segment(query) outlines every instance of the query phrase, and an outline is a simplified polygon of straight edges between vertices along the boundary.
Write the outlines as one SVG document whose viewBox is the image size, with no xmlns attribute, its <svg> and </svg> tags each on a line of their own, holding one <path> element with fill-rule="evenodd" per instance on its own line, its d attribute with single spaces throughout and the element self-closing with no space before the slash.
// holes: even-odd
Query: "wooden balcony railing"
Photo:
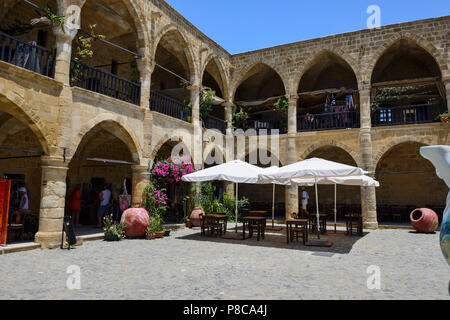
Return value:
<svg viewBox="0 0 450 320">
<path fill-rule="evenodd" d="M 354 111 L 349 111 L 333 113 L 328 113 L 309 115 L 302 115 L 297 117 L 297 128 L 298 132 L 316 131 L 327 130 L 347 129 L 360 128 L 360 115 L 359 110 L 352 110 Z"/>
<path fill-rule="evenodd" d="M 187 106 L 181 102 L 175 99 L 166 96 L 156 91 L 151 91 L 150 98 L 150 109 L 153 111 L 170 116 L 171 117 L 181 120 L 186 121 L 192 116 L 191 108 Z"/>
<path fill-rule="evenodd" d="M 0 60 L 32 71 L 48 77 L 54 78 L 55 66 L 55 50 L 51 51 L 36 45 L 36 42 L 27 42 L 8 35 L 0 31 Z"/>
<path fill-rule="evenodd" d="M 428 104 L 407 106 L 403 106 L 387 108 L 380 108 L 372 112 L 372 126 L 388 126 L 412 124 L 429 123 L 439 121 L 438 115 L 446 111 L 446 106 L 442 103 L 438 103 L 436 104 Z"/>
<path fill-rule="evenodd" d="M 269 119 L 255 120 L 250 118 L 244 121 L 237 123 L 236 128 L 238 129 L 242 129 L 245 131 L 251 129 L 255 129 L 258 134 L 262 134 L 265 132 L 261 130 L 266 130 L 267 135 L 276 134 L 277 131 L 279 135 L 280 134 L 287 134 L 287 120 L 279 119 Z M 274 132 L 271 131 L 274 130 Z"/>
<path fill-rule="evenodd" d="M 225 121 L 218 118 L 212 116 L 208 116 L 208 118 L 204 121 L 203 122 L 204 127 L 207 129 L 215 129 L 219 130 L 222 134 L 226 134 L 227 125 Z"/>
<path fill-rule="evenodd" d="M 137 105 L 140 105 L 140 84 L 132 82 L 114 75 L 92 67 L 72 59 L 71 66 L 71 71 L 70 75 L 71 85 L 102 94 L 111 97 Z"/>
</svg>

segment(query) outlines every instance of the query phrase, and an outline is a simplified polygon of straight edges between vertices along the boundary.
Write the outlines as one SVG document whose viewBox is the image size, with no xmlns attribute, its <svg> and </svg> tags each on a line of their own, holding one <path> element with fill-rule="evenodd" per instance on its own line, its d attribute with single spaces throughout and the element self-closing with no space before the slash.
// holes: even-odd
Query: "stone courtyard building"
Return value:
<svg viewBox="0 0 450 320">
<path fill-rule="evenodd" d="M 183 143 L 184 152 L 191 155 L 197 168 L 204 167 L 205 154 L 229 160 L 236 156 L 238 147 L 230 125 L 234 113 L 244 107 L 250 117 L 240 125 L 245 129 L 278 129 L 280 150 L 277 156 L 281 166 L 312 157 L 318 157 L 362 167 L 381 182 L 381 188 L 341 187 L 338 202 L 362 211 L 366 227 L 377 228 L 380 220 L 387 216 L 394 218 L 401 212 L 391 208 L 438 207 L 445 205 L 447 187 L 436 175 L 432 165 L 419 155 L 419 147 L 427 145 L 450 144 L 449 127 L 436 121 L 440 114 L 449 111 L 450 89 L 450 16 L 410 22 L 336 35 L 232 55 L 206 36 L 165 2 L 160 0 L 48 0 L 48 4 L 59 16 L 66 16 L 64 31 L 59 25 L 50 26 L 41 22 L 30 28 L 30 20 L 39 17 L 31 5 L 21 0 L 3 0 L 0 5 L 0 176 L 24 182 L 31 192 L 30 209 L 39 213 L 39 229 L 34 239 L 46 249 L 59 245 L 67 198 L 75 184 L 92 185 L 108 182 L 119 188 L 125 177 L 131 186 L 133 206 L 140 206 L 142 189 L 149 181 L 149 170 L 155 159 L 166 154 L 176 144 Z M 277 208 L 288 216 L 299 209 L 299 191 L 297 187 L 277 187 Z M 78 22 L 81 29 L 103 35 L 108 42 L 92 41 L 93 56 L 77 59 L 80 47 Z M 218 97 L 210 117 L 200 120 L 200 92 L 203 85 L 212 88 Z M 244 186 L 241 191 L 256 205 L 271 197 L 271 186 Z M 349 104 L 347 98 L 352 100 L 351 108 L 333 117 L 323 111 L 324 102 L 334 100 L 337 106 Z M 205 129 L 218 129 L 218 135 L 227 139 L 222 146 L 200 136 Z M 284 114 L 273 111 L 273 105 L 281 96 L 288 99 L 288 113 Z M 325 206 L 333 201 L 332 189 L 322 187 L 321 200 Z M 246 152 L 238 150 L 247 160 L 252 154 L 247 142 Z"/>
</svg>

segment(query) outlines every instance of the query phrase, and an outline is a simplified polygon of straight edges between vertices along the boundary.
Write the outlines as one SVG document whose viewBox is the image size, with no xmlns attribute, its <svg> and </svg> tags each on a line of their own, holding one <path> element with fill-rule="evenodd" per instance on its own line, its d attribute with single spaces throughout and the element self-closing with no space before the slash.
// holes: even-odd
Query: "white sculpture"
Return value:
<svg viewBox="0 0 450 320">
<path fill-rule="evenodd" d="M 421 155 L 425 158 L 432 162 L 436 168 L 438 177 L 444 180 L 448 187 L 450 188 L 450 146 L 432 146 L 428 147 L 422 147 L 420 151 Z M 447 205 L 443 216 L 441 228 L 440 239 L 440 243 L 442 251 L 447 261 L 450 266 L 450 191 L 447 197 Z"/>
</svg>

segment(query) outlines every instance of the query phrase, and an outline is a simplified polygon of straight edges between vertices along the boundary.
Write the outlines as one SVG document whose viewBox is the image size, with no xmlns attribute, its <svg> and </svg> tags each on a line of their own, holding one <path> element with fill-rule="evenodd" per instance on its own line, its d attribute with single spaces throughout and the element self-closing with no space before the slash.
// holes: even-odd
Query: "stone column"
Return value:
<svg viewBox="0 0 450 320">
<path fill-rule="evenodd" d="M 137 166 L 132 166 L 132 208 L 138 208 L 142 207 L 142 196 L 144 188 L 150 183 L 150 173 L 147 166 L 135 165 Z"/>
<path fill-rule="evenodd" d="M 372 142 L 371 135 L 371 92 L 370 87 L 360 90 L 360 117 L 361 121 L 360 138 L 360 151 L 363 169 L 369 171 L 369 176 L 374 177 L 375 173 L 373 162 Z M 361 187 L 362 212 L 364 221 L 364 228 L 374 229 L 378 228 L 376 201 L 376 192 L 375 187 Z"/>
<path fill-rule="evenodd" d="M 149 59 L 145 57 L 145 49 L 139 49 L 140 53 L 143 58 L 137 59 L 137 64 L 140 75 L 140 82 L 141 86 L 140 91 L 140 104 L 143 109 L 149 110 L 150 106 L 151 75 L 154 69 L 155 65 L 151 63 Z"/>
<path fill-rule="evenodd" d="M 64 163 L 62 158 L 58 158 L 43 156 L 41 159 L 42 174 L 41 201 L 39 216 L 39 230 L 35 237 L 35 242 L 40 243 L 42 248 L 47 249 L 55 248 L 60 246 L 63 226 L 63 220 L 65 211 L 66 179 L 68 168 L 68 162 Z"/>
<path fill-rule="evenodd" d="M 72 49 L 72 42 L 76 35 L 80 26 L 80 19 L 79 15 L 76 17 L 74 17 L 73 21 L 66 21 L 65 23 L 64 32 L 60 26 L 56 26 L 52 29 L 55 36 L 56 46 L 55 73 L 55 80 L 59 81 L 67 85 L 71 84 L 70 83 L 70 68 Z M 59 1 L 58 4 L 58 10 L 57 8 L 58 15 L 65 16 L 72 13 L 66 12 L 66 8 L 71 4 L 65 1 Z"/>
<path fill-rule="evenodd" d="M 289 97 L 288 120 L 287 160 L 287 164 L 294 164 L 297 160 L 296 144 L 297 130 L 297 109 L 298 95 L 294 94 Z M 292 218 L 292 213 L 298 213 L 299 203 L 298 186 L 297 185 L 293 186 L 286 186 L 286 219 Z"/>
<path fill-rule="evenodd" d="M 234 139 L 232 125 L 233 110 L 234 106 L 231 100 L 224 103 L 225 115 L 225 120 L 227 124 L 226 134 L 225 138 L 226 138 L 225 144 L 226 148 L 225 161 L 226 162 L 230 161 L 234 159 Z M 228 182 L 224 182 L 224 192 L 232 195 L 235 196 L 235 187 L 233 183 Z"/>
<path fill-rule="evenodd" d="M 203 155 L 202 130 L 202 126 L 200 118 L 200 85 L 196 84 L 191 85 L 187 88 L 190 92 L 190 100 L 192 111 L 192 119 L 194 128 L 193 147 L 193 163 L 196 169 L 199 170 L 203 168 Z"/>
</svg>

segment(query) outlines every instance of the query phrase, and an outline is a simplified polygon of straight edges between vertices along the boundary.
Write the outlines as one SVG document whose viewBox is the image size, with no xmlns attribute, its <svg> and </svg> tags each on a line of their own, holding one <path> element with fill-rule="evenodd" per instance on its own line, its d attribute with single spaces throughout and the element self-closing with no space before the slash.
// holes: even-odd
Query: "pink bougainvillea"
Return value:
<svg viewBox="0 0 450 320">
<path fill-rule="evenodd" d="M 152 171 L 154 178 L 160 182 L 177 183 L 181 181 L 183 176 L 191 173 L 194 171 L 194 167 L 190 160 L 190 156 L 182 156 L 184 157 L 169 158 L 163 161 L 158 161 L 155 165 Z"/>
</svg>

